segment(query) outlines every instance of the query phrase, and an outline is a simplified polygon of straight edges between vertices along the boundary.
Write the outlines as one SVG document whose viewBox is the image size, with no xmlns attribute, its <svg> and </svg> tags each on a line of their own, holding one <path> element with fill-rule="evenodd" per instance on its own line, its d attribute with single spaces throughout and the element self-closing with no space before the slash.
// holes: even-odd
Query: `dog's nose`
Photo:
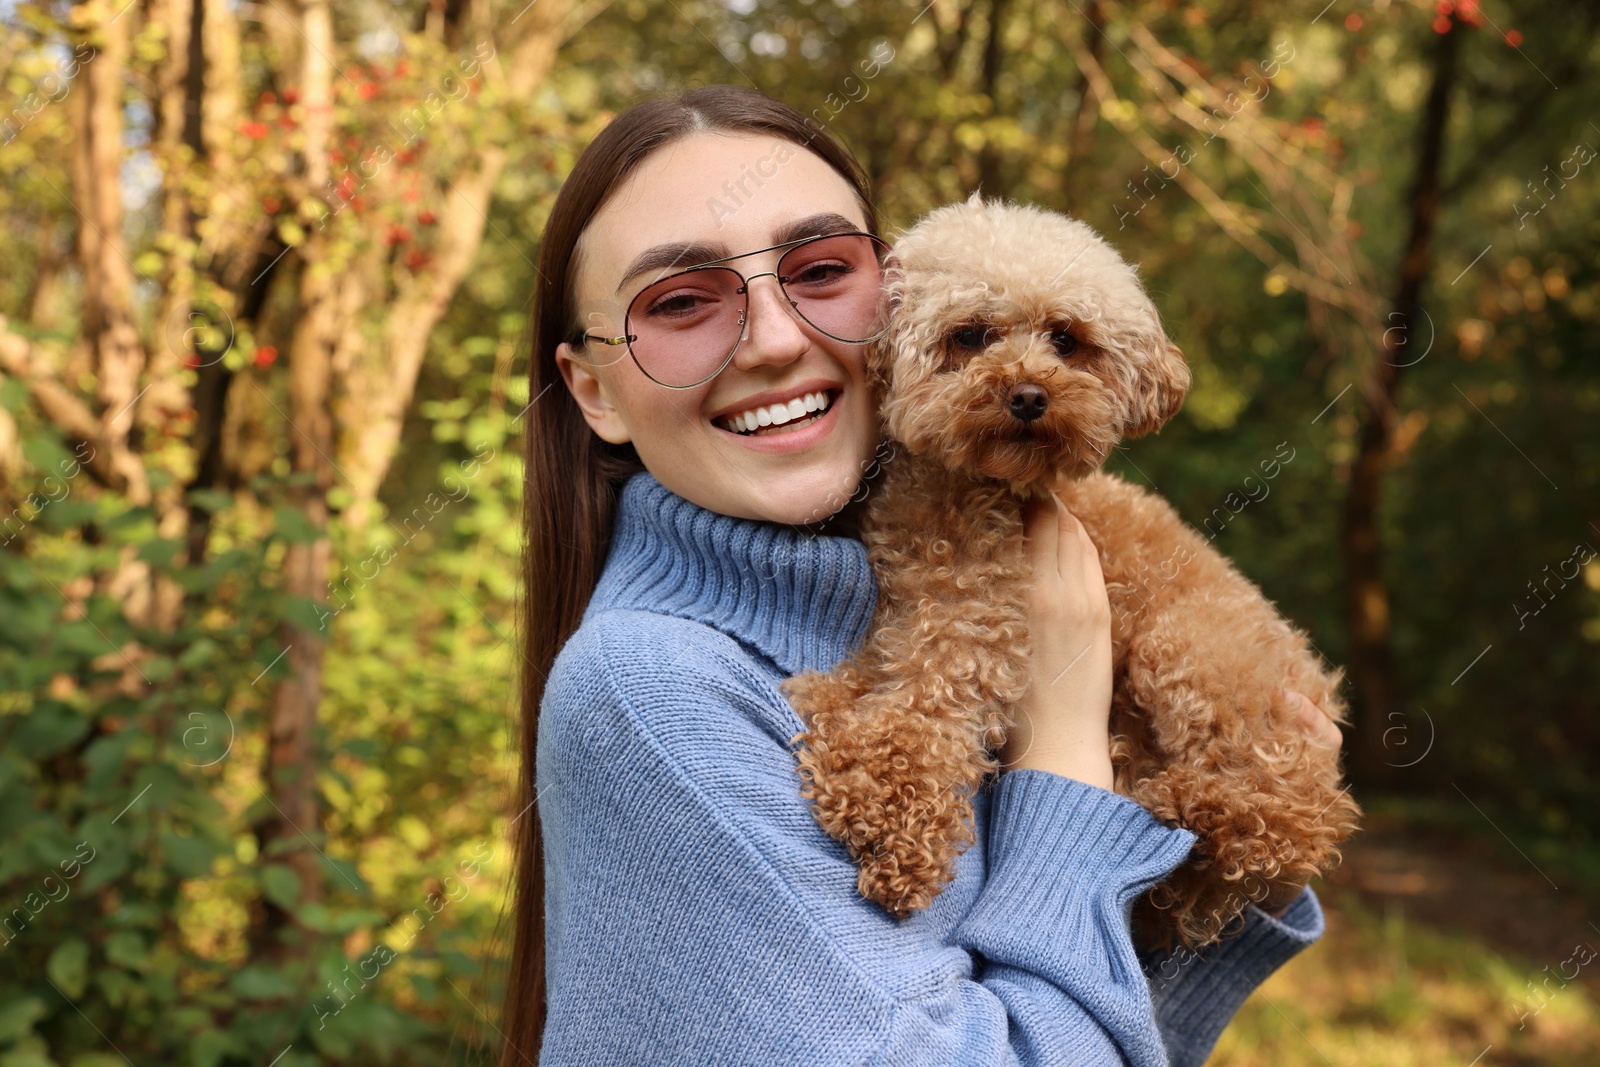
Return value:
<svg viewBox="0 0 1600 1067">
<path fill-rule="evenodd" d="M 1047 393 L 1043 387 L 1035 383 L 1028 382 L 1015 385 L 1010 389 L 1008 396 L 1008 407 L 1013 416 L 1024 423 L 1035 421 L 1044 415 L 1047 405 Z"/>
</svg>

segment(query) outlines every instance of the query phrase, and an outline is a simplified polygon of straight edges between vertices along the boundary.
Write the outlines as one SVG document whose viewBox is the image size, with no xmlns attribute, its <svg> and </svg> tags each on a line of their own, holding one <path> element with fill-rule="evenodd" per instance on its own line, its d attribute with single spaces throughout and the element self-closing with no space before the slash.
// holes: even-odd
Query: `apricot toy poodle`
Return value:
<svg viewBox="0 0 1600 1067">
<path fill-rule="evenodd" d="M 1285 689 L 1299 690 L 1340 723 L 1347 717 L 1338 689 L 1344 672 L 1327 670 L 1306 637 L 1162 498 L 1099 468 L 1118 441 L 1156 431 L 1178 411 L 1191 376 L 1133 269 L 1087 225 L 1054 212 L 974 197 L 931 212 L 896 243 L 887 285 L 893 314 L 887 338 L 868 349 L 868 377 L 895 452 L 866 503 L 862 535 L 881 590 L 872 626 L 860 650 L 832 671 L 796 674 L 784 688 L 807 730 L 795 737 L 803 792 L 822 828 L 846 845 L 859 867 L 858 889 L 897 918 L 926 907 L 953 876 L 956 856 L 973 842 L 972 792 L 1001 769 L 997 755 L 1030 681 L 1027 612 L 1031 574 L 1023 537 L 1023 503 L 1056 489 L 1098 548 L 1112 612 L 1114 690 L 1110 722 L 1115 791 L 1199 838 L 1186 863 L 1136 902 L 1133 930 L 1142 945 L 1197 948 L 1212 942 L 1252 901 L 1272 911 L 1290 902 L 1307 880 L 1339 863 L 1338 844 L 1356 828 L 1361 809 L 1342 786 L 1338 750 L 1313 743 Z"/>
</svg>

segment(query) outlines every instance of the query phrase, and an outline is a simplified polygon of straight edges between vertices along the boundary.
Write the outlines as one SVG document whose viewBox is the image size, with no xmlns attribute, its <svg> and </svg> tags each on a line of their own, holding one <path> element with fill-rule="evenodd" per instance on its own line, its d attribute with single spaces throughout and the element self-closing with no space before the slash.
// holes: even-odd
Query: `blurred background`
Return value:
<svg viewBox="0 0 1600 1067">
<path fill-rule="evenodd" d="M 717 81 L 750 84 L 792 103 L 855 150 L 873 175 L 890 237 L 926 210 L 979 189 L 1077 214 L 1137 262 L 1196 379 L 1183 410 L 1158 436 L 1126 444 L 1113 468 L 1168 497 L 1346 672 L 1348 766 L 1368 823 L 1324 882 L 1327 936 L 1263 985 L 1222 1039 L 1211 1062 L 1231 1065 L 1592 1064 L 1600 1062 L 1600 851 L 1595 752 L 1600 714 L 1600 186 L 1599 7 L 1542 0 L 1204 0 L 533 0 L 0 3 L 0 1067 L 489 1063 L 495 1044 L 514 741 L 521 431 L 540 411 L 526 384 L 528 305 L 543 219 L 576 154 L 615 113 L 641 97 Z"/>
</svg>

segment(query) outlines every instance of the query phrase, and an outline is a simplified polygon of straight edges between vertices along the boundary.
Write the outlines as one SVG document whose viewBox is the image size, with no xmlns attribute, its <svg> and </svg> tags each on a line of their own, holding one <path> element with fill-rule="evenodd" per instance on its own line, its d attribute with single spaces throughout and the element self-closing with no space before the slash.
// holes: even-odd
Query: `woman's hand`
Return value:
<svg viewBox="0 0 1600 1067">
<path fill-rule="evenodd" d="M 1342 733 L 1329 715 L 1302 693 L 1291 689 L 1284 689 L 1288 694 L 1300 702 L 1300 709 L 1295 719 L 1311 736 L 1312 742 L 1331 748 L 1339 748 L 1342 743 Z M 1276 910 L 1266 912 L 1276 918 L 1280 918 L 1294 902 L 1292 898 L 1290 903 Z"/>
<path fill-rule="evenodd" d="M 1299 700 L 1300 704 L 1297 720 L 1312 736 L 1312 740 L 1327 747 L 1337 748 L 1342 745 L 1342 733 L 1329 715 L 1302 693 L 1291 689 L 1284 689 L 1288 695 Z"/>
<path fill-rule="evenodd" d="M 1027 550 L 1033 570 L 1029 615 L 1032 681 L 1000 756 L 1004 769 L 1043 769 L 1111 791 L 1114 781 L 1110 758 L 1109 716 L 1112 691 L 1111 614 L 1098 552 L 1085 530 L 1055 494 L 1029 504 L 1024 513 Z"/>
</svg>

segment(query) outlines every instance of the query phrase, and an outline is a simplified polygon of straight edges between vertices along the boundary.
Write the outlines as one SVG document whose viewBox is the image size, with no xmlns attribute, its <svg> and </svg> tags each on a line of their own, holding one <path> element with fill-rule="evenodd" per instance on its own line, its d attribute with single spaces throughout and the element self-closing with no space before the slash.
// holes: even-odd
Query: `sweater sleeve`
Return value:
<svg viewBox="0 0 1600 1067">
<path fill-rule="evenodd" d="M 947 938 L 934 937 L 927 912 L 897 922 L 856 890 L 856 870 L 845 848 L 820 831 L 798 789 L 787 706 L 775 684 L 734 641 L 701 625 L 650 613 L 616 610 L 589 619 L 562 651 L 547 684 L 538 737 L 537 794 L 546 852 L 548 1019 L 539 1062 L 546 1067 L 643 1063 L 959 1067 L 999 1064 L 1164 1067 L 1168 1058 L 1127 922 L 1133 899 L 1184 861 L 1195 835 L 1161 825 L 1140 806 L 1116 794 L 1040 770 L 1003 773 L 990 800 L 983 883 Z"/>
<path fill-rule="evenodd" d="M 1214 944 L 1196 951 L 1181 949 L 1171 953 L 1157 949 L 1140 959 L 1149 979 L 1154 1007 L 1172 1067 L 1198 1067 L 1205 1063 L 1224 1028 L 1255 989 L 1286 962 L 1319 939 L 1326 927 L 1319 899 L 1308 884 L 1280 918 L 1273 917 L 1251 903 L 1233 931 Z"/>
</svg>

